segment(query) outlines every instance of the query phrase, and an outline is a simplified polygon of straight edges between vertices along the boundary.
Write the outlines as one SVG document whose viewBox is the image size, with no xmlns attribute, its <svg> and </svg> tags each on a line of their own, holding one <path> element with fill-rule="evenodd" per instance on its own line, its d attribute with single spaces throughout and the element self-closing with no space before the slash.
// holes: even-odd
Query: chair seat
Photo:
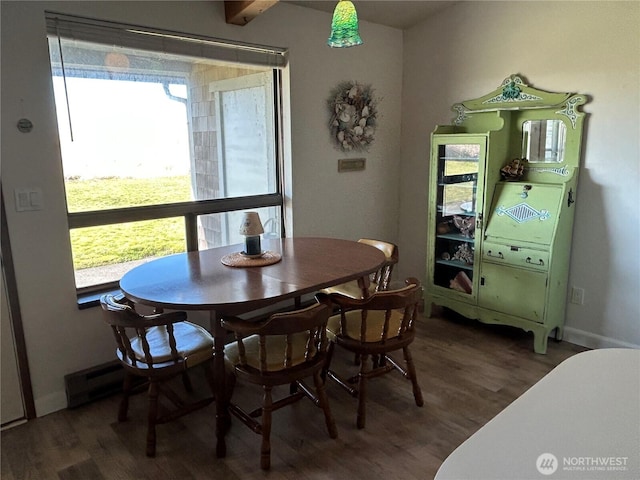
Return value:
<svg viewBox="0 0 640 480">
<path fill-rule="evenodd" d="M 321 290 L 322 293 L 327 294 L 337 293 L 353 298 L 362 298 L 362 290 L 358 284 L 357 280 L 330 287 L 328 287 Z M 374 282 L 370 282 L 369 289 L 369 293 L 372 294 L 377 290 L 378 284 Z"/>
<path fill-rule="evenodd" d="M 286 342 L 286 335 L 274 335 L 265 337 L 265 341 L 267 362 L 267 371 L 274 372 L 289 368 L 284 365 Z M 305 331 L 292 335 L 291 367 L 304 363 L 305 361 L 306 344 L 308 339 L 308 335 Z M 259 344 L 260 335 L 252 335 L 243 339 L 246 357 L 246 364 L 251 367 L 260 370 Z M 236 365 L 240 365 L 240 356 L 237 342 L 225 346 L 225 363 L 228 370 L 232 371 Z"/>
<path fill-rule="evenodd" d="M 362 310 L 350 310 L 345 313 L 346 332 L 341 332 L 341 317 L 339 314 L 331 316 L 327 324 L 327 338 L 334 343 L 337 335 L 341 334 L 355 340 L 360 340 L 362 319 Z M 365 342 L 377 342 L 382 339 L 385 320 L 385 311 L 377 310 L 371 310 L 367 312 Z M 403 317 L 403 312 L 396 310 L 391 312 L 387 340 L 397 336 L 401 328 Z"/>
<path fill-rule="evenodd" d="M 187 368 L 196 365 L 212 358 L 212 351 L 214 347 L 213 340 L 207 330 L 198 325 L 185 321 L 173 325 L 175 340 L 179 357 L 185 362 Z M 170 339 L 165 325 L 148 327 L 146 335 L 154 365 L 171 361 L 173 357 L 169 343 Z M 136 356 L 136 359 L 143 363 L 146 363 L 142 342 L 137 336 L 130 340 L 132 349 Z"/>
</svg>

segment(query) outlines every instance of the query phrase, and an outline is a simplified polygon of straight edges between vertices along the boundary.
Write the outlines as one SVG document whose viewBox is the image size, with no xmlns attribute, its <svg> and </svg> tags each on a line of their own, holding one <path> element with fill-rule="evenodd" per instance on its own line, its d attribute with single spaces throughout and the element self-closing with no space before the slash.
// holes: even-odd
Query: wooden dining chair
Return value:
<svg viewBox="0 0 640 480">
<path fill-rule="evenodd" d="M 357 243 L 363 243 L 379 249 L 385 254 L 385 262 L 379 269 L 370 276 L 370 281 L 368 290 L 366 296 L 377 291 L 382 291 L 387 289 L 389 285 L 394 267 L 398 262 L 399 258 L 398 247 L 392 243 L 373 239 L 361 238 Z M 325 294 L 338 293 L 353 298 L 361 298 L 365 296 L 357 280 L 326 288 L 320 291 Z"/>
<path fill-rule="evenodd" d="M 168 422 L 210 404 L 215 398 L 215 393 L 212 364 L 214 349 L 213 337 L 203 328 L 187 321 L 186 312 L 159 313 L 148 315 L 143 315 L 135 311 L 133 304 L 122 296 L 105 295 L 100 298 L 104 321 L 111 326 L 117 345 L 116 355 L 125 371 L 123 394 L 118 414 L 118 421 L 122 422 L 127 419 L 129 399 L 134 390 L 135 377 L 142 377 L 147 388 L 149 403 L 147 421 L 146 455 L 154 458 L 156 450 L 156 425 Z M 190 393 L 192 389 L 186 371 L 199 365 L 203 365 L 207 382 L 211 390 L 211 395 L 188 403 L 168 384 L 169 380 L 181 375 L 185 387 Z M 172 404 L 169 410 L 160 400 L 167 399 Z"/>
<path fill-rule="evenodd" d="M 263 392 L 263 402 L 261 407 L 248 413 L 232 401 L 229 408 L 231 413 L 239 419 L 256 433 L 262 436 L 260 463 L 262 469 L 266 470 L 270 468 L 270 437 L 273 412 L 306 396 L 323 410 L 327 429 L 331 438 L 337 438 L 337 430 L 329 405 L 321 372 L 326 360 L 327 340 L 326 327 L 330 312 L 328 305 L 316 304 L 309 307 L 289 312 L 272 314 L 266 321 L 252 322 L 236 318 L 224 318 L 222 322 L 224 327 L 234 332 L 236 337 L 236 342 L 225 346 L 225 360 L 227 367 L 235 373 L 238 379 L 262 386 Z M 272 396 L 272 388 L 279 385 L 291 385 L 290 394 L 274 402 Z M 313 377 L 315 389 L 310 388 L 303 380 L 308 377 Z"/>
<path fill-rule="evenodd" d="M 422 299 L 422 287 L 417 279 L 410 278 L 405 281 L 406 286 L 395 290 L 379 291 L 364 299 L 356 299 L 337 293 L 325 294 L 321 293 L 316 296 L 320 302 L 338 307 L 339 313 L 330 317 L 327 326 L 328 338 L 330 342 L 323 376 L 335 381 L 358 399 L 357 420 L 357 428 L 364 428 L 366 417 L 365 407 L 367 391 L 367 380 L 397 370 L 412 383 L 414 399 L 417 406 L 423 406 L 423 397 L 417 380 L 416 371 L 409 348 L 415 337 L 415 324 Z M 330 365 L 336 345 L 354 353 L 360 358 L 359 372 L 354 376 L 345 380 L 333 371 Z M 403 354 L 404 366 L 392 357 L 389 353 L 401 350 Z"/>
</svg>

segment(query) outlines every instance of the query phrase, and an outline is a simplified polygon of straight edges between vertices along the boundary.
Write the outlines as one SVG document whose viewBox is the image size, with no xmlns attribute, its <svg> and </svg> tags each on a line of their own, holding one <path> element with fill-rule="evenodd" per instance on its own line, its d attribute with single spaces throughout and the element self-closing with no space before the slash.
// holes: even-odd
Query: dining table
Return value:
<svg viewBox="0 0 640 480">
<path fill-rule="evenodd" d="M 300 299 L 321 289 L 350 281 L 357 280 L 365 293 L 369 285 L 369 275 L 381 267 L 387 259 L 380 250 L 367 244 L 341 239 L 317 237 L 293 237 L 262 240 L 263 256 L 242 256 L 243 245 L 239 244 L 175 254 L 155 259 L 133 268 L 120 279 L 120 289 L 127 298 L 136 303 L 162 309 L 209 311 L 210 330 L 214 338 L 214 369 L 217 394 L 216 409 L 216 456 L 226 456 L 225 434 L 230 422 L 227 400 L 224 349 L 227 333 L 220 322 L 224 317 L 242 315 L 279 304 L 290 299 L 294 300 L 292 308 L 300 307 Z"/>
</svg>

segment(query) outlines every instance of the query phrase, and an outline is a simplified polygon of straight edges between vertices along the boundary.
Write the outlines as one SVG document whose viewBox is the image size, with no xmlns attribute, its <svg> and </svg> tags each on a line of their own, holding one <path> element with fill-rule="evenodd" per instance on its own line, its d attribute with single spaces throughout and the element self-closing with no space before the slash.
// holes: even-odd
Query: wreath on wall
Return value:
<svg viewBox="0 0 640 480">
<path fill-rule="evenodd" d="M 345 151 L 356 151 L 367 150 L 374 140 L 376 127 L 377 107 L 378 99 L 374 97 L 374 92 L 370 85 L 365 85 L 345 80 L 333 89 L 328 100 L 328 105 L 331 116 L 330 125 L 331 136 L 337 147 Z"/>
</svg>

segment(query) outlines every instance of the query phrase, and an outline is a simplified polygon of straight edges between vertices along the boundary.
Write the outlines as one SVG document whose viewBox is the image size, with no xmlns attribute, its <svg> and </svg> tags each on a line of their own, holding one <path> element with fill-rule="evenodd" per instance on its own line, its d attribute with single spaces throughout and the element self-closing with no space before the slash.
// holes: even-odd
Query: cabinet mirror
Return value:
<svg viewBox="0 0 640 480">
<path fill-rule="evenodd" d="M 533 163 L 562 163 L 564 160 L 564 156 L 566 137 L 566 128 L 565 123 L 561 120 L 528 120 L 523 123 L 522 129 L 523 135 L 523 140 L 522 157 Z"/>
</svg>

